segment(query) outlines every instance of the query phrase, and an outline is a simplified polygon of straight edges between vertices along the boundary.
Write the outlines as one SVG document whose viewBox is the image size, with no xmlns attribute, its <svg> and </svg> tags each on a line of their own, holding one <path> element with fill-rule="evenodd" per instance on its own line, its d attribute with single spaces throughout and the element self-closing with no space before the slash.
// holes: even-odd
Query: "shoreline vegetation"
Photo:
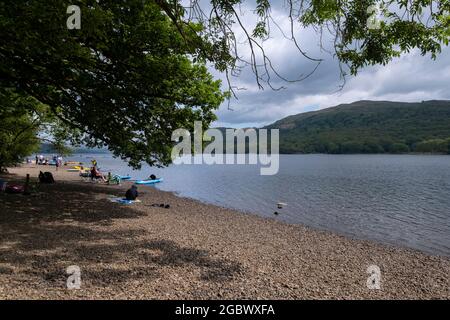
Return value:
<svg viewBox="0 0 450 320">
<path fill-rule="evenodd" d="M 279 152 L 280 155 L 326 155 L 330 154 L 331 155 L 450 155 L 449 153 L 443 152 L 413 152 L 406 152 L 388 153 L 384 152 L 376 153 L 336 153 L 338 154 L 328 153 L 313 152 L 307 153 L 287 153 Z M 68 150 L 68 155 L 87 154 L 85 155 L 95 154 L 99 154 L 112 155 L 110 151 L 106 149 L 98 149 L 80 148 L 76 148 L 72 150 Z M 39 151 L 35 154 L 43 154 L 50 155 L 59 154 L 58 150 L 56 150 L 46 145 L 45 147 L 41 147 Z M 250 154 L 250 152 L 246 152 L 245 154 Z M 235 152 L 234 154 L 240 154 Z M 224 151 L 224 156 L 226 153 Z"/>
<path fill-rule="evenodd" d="M 122 196 L 129 185 L 113 186 L 82 181 L 77 173 L 67 172 L 64 167 L 57 171 L 53 168 L 44 168 L 54 174 L 56 184 L 40 186 L 38 192 L 29 196 L 0 193 L 0 299 L 246 299 L 449 299 L 450 258 L 430 255 L 413 250 L 384 245 L 369 241 L 354 239 L 300 225 L 293 225 L 207 204 L 149 187 L 139 187 L 141 202 L 130 205 L 122 205 L 108 201 L 108 196 Z M 23 184 L 28 173 L 34 182 L 41 167 L 23 165 L 9 169 L 10 174 L 0 174 L 0 179 Z M 66 268 L 72 265 L 79 266 L 81 271 L 81 288 L 77 290 L 66 289 Z M 367 288 L 367 267 L 377 265 L 381 271 L 381 290 Z M 171 205 L 169 209 L 153 206 L 162 203 Z"/>
</svg>

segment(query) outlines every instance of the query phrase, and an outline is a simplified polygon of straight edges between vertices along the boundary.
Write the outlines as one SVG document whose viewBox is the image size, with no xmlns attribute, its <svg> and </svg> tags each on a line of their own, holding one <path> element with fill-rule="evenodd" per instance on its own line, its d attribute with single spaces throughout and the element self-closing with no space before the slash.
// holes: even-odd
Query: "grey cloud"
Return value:
<svg viewBox="0 0 450 320">
<path fill-rule="evenodd" d="M 233 111 L 228 110 L 226 105 L 221 106 L 217 114 L 221 122 L 225 122 L 238 126 L 243 123 L 253 122 L 262 125 L 273 122 L 288 115 L 310 110 L 313 105 L 319 109 L 363 99 L 380 100 L 411 101 L 438 99 L 450 99 L 450 48 L 445 48 L 437 60 L 432 60 L 428 57 L 413 53 L 398 59 L 385 66 L 369 67 L 363 70 L 355 77 L 349 77 L 345 86 L 342 91 L 334 93 L 341 83 L 336 61 L 330 60 L 322 64 L 314 75 L 302 82 L 291 84 L 276 82 L 287 87 L 285 90 L 275 91 L 269 89 L 263 90 L 255 90 L 255 79 L 249 70 L 245 81 L 242 85 L 247 86 L 252 90 L 238 92 L 238 100 L 231 100 Z M 302 62 L 298 61 L 298 67 L 302 69 Z"/>
<path fill-rule="evenodd" d="M 217 112 L 219 120 L 217 124 L 226 124 L 231 126 L 240 127 L 250 124 L 261 126 L 275 121 L 286 116 L 302 112 L 325 108 L 362 99 L 375 100 L 415 101 L 437 99 L 450 99 L 450 48 L 445 48 L 435 61 L 428 56 L 422 56 L 415 51 L 394 60 L 386 66 L 375 66 L 363 68 L 356 77 L 348 77 L 344 89 L 336 93 L 341 81 L 337 60 L 325 52 L 321 52 L 318 43 L 318 35 L 312 30 L 300 30 L 297 35 L 303 49 L 307 51 L 311 56 L 324 59 L 320 66 L 312 76 L 302 82 L 288 83 L 272 77 L 274 87 L 285 86 L 284 90 L 274 91 L 266 86 L 266 90 L 257 90 L 255 76 L 248 67 L 244 69 L 239 78 L 232 79 L 232 84 L 241 87 L 246 87 L 248 91 L 237 91 L 239 100 L 233 99 L 231 105 L 234 111 L 229 110 L 225 102 Z M 296 79 L 300 73 L 306 73 L 314 67 L 314 63 L 301 56 L 293 44 L 283 38 L 280 33 L 275 32 L 272 39 L 264 44 L 271 59 L 277 71 L 288 79 Z M 215 76 L 224 80 L 224 76 L 211 69 Z M 324 39 L 325 43 L 331 39 Z"/>
</svg>

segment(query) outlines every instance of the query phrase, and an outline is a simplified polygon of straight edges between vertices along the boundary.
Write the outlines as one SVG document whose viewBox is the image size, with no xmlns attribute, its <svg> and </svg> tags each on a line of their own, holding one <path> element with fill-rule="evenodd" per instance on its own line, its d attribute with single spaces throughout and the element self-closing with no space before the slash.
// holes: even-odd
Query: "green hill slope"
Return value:
<svg viewBox="0 0 450 320">
<path fill-rule="evenodd" d="M 280 153 L 396 153 L 417 152 L 450 153 L 450 101 L 425 101 L 417 103 L 411 103 L 380 101 L 360 101 L 349 104 L 344 104 L 331 108 L 289 116 L 266 127 L 280 129 Z"/>
<path fill-rule="evenodd" d="M 90 153 L 101 154 L 105 153 L 105 154 L 109 153 L 109 150 L 104 148 L 95 148 L 79 147 L 75 147 L 68 146 L 64 147 L 68 149 L 63 154 Z M 56 149 L 51 143 L 42 143 L 38 152 L 38 153 L 51 154 L 57 154 L 61 153 L 61 151 Z"/>
</svg>

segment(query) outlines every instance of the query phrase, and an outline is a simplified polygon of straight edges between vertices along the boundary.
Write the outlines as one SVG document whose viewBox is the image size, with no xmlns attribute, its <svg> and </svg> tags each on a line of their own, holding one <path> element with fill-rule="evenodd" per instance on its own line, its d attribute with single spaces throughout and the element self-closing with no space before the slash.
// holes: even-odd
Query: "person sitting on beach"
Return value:
<svg viewBox="0 0 450 320">
<path fill-rule="evenodd" d="M 138 193 L 136 185 L 132 185 L 130 189 L 127 190 L 125 196 L 127 200 L 136 200 L 137 196 L 138 198 Z"/>
<path fill-rule="evenodd" d="M 96 168 L 95 166 L 91 168 L 91 180 L 97 179 L 101 179 L 105 182 L 107 181 L 105 177 L 102 175 L 100 171 L 98 171 L 97 166 Z"/>
</svg>

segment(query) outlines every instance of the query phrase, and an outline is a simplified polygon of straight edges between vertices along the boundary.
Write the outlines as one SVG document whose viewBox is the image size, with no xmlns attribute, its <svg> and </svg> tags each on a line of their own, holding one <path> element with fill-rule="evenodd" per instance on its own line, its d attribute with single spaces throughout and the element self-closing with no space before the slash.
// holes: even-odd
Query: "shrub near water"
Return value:
<svg viewBox="0 0 450 320">
<path fill-rule="evenodd" d="M 418 143 L 415 149 L 415 151 L 419 152 L 432 153 L 439 153 L 450 154 L 450 138 L 446 138 L 448 139 L 434 139 L 428 140 Z"/>
</svg>

